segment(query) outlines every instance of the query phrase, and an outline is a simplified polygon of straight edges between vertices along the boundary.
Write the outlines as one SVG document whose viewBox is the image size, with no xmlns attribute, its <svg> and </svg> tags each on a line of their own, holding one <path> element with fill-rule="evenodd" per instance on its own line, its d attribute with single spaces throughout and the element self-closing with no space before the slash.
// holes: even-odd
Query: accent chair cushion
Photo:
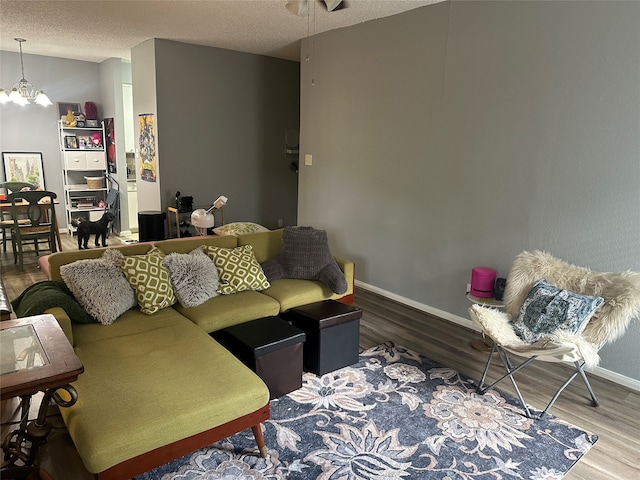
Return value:
<svg viewBox="0 0 640 480">
<path fill-rule="evenodd" d="M 163 252 L 154 246 L 148 253 L 141 255 L 124 256 L 121 264 L 121 268 L 130 284 L 135 290 L 138 303 L 142 312 L 149 315 L 174 304 L 176 300 L 175 294 L 169 278 L 169 272 L 162 262 L 165 256 Z"/>
<path fill-rule="evenodd" d="M 217 289 L 219 284 L 218 272 L 211 258 L 200 247 L 193 250 L 189 253 L 170 253 L 162 260 L 162 264 L 167 268 L 170 280 L 175 292 L 177 300 L 183 307 L 195 307 L 218 295 Z"/>
<path fill-rule="evenodd" d="M 562 290 L 543 279 L 536 282 L 529 292 L 520 309 L 518 316 L 514 321 L 512 325 L 515 332 L 523 341 L 533 343 L 559 330 L 575 333 L 580 333 L 586 327 L 587 323 L 595 311 L 604 302 L 603 298 L 579 294 L 566 290 Z"/>
<path fill-rule="evenodd" d="M 213 246 L 206 246 L 205 251 L 212 259 L 218 271 L 220 283 L 218 288 L 218 292 L 224 294 L 229 294 L 249 290 L 263 290 L 269 288 L 270 284 L 255 256 L 251 245 L 245 245 L 231 249 Z"/>
<path fill-rule="evenodd" d="M 270 282 L 283 278 L 313 280 L 319 280 L 329 287 L 335 294 L 344 294 L 348 288 L 345 276 L 332 255 L 329 249 L 326 231 L 316 229 L 312 227 L 285 227 L 283 234 L 281 251 L 273 258 L 263 263 L 265 273 Z"/>
<path fill-rule="evenodd" d="M 103 325 L 108 325 L 129 309 L 137 305 L 135 293 L 119 267 L 124 255 L 117 249 L 106 249 L 101 258 L 78 260 L 60 267 L 60 274 L 63 280 L 78 302 L 86 311 L 90 315 Z"/>
</svg>

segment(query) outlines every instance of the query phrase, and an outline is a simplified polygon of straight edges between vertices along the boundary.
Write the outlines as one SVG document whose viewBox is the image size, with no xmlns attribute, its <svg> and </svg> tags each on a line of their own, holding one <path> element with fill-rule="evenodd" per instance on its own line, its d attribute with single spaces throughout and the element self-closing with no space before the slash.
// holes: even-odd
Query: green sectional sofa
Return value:
<svg viewBox="0 0 640 480">
<path fill-rule="evenodd" d="M 252 428 L 261 455 L 266 454 L 260 423 L 269 418 L 269 391 L 261 379 L 212 338 L 209 334 L 224 327 L 280 313 L 294 307 L 331 298 L 347 303 L 353 302 L 354 264 L 348 261 L 336 259 L 347 280 L 348 291 L 340 296 L 319 281 L 282 278 L 275 281 L 266 290 L 241 292 L 217 296 L 196 307 L 186 308 L 177 303 L 150 315 L 142 313 L 139 308 L 130 308 L 110 325 L 73 323 L 61 307 L 46 310 L 57 318 L 86 369 L 73 385 L 79 394 L 75 406 L 60 409 L 64 420 L 85 467 L 100 479 L 127 479 L 245 429 Z M 166 253 L 186 253 L 201 245 L 229 248 L 251 244 L 256 258 L 261 264 L 279 253 L 284 231 L 278 230 L 237 236 L 196 237 L 114 247 L 127 256 L 144 254 L 156 247 Z M 51 280 L 62 281 L 60 268 L 78 260 L 101 257 L 107 248 L 60 252 L 48 256 L 48 275 Z"/>
</svg>

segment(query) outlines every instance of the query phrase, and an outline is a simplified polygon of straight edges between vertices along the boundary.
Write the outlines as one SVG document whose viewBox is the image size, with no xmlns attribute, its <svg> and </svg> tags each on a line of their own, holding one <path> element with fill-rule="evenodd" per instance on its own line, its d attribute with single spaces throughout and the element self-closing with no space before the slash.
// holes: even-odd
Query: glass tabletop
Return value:
<svg viewBox="0 0 640 480">
<path fill-rule="evenodd" d="M 14 372 L 27 370 L 43 366 L 49 364 L 49 362 L 33 326 L 34 325 L 21 325 L 0 330 L 0 376 Z"/>
</svg>

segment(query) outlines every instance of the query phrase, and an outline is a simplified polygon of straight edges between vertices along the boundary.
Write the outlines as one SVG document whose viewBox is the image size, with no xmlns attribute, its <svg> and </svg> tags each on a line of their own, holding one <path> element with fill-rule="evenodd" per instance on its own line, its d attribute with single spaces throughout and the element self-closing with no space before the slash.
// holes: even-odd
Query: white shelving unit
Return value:
<svg viewBox="0 0 640 480">
<path fill-rule="evenodd" d="M 64 125 L 64 120 L 59 120 L 58 124 L 59 140 L 64 186 L 64 197 L 69 233 L 73 235 L 75 229 L 72 225 L 72 218 L 82 217 L 88 220 L 95 221 L 101 218 L 105 210 L 101 203 L 106 205 L 107 188 L 106 179 L 107 164 L 106 160 L 104 123 L 97 127 L 68 127 Z M 91 140 L 95 132 L 100 135 L 99 146 L 95 146 Z M 86 180 L 101 178 L 98 186 L 93 185 L 94 181 Z"/>
</svg>

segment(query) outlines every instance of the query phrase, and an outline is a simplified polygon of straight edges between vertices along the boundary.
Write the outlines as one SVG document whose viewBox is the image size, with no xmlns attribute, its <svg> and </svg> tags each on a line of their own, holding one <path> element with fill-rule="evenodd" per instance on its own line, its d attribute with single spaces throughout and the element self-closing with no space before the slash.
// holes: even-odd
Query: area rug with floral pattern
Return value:
<svg viewBox="0 0 640 480">
<path fill-rule="evenodd" d="M 495 390 L 480 395 L 476 393 L 477 382 L 410 350 L 389 342 L 360 353 L 360 363 L 320 376 L 304 373 L 302 388 L 271 403 L 271 419 L 262 425 L 269 456 L 265 460 L 259 456 L 250 429 L 169 463 L 136 478 L 142 480 L 239 479 L 243 480 L 310 479 L 334 480 L 431 479 L 453 480 L 474 479 L 510 479 L 545 480 L 560 479 L 584 456 L 597 440 L 597 436 L 549 415 L 540 421 L 526 418 L 514 399 Z"/>
</svg>

